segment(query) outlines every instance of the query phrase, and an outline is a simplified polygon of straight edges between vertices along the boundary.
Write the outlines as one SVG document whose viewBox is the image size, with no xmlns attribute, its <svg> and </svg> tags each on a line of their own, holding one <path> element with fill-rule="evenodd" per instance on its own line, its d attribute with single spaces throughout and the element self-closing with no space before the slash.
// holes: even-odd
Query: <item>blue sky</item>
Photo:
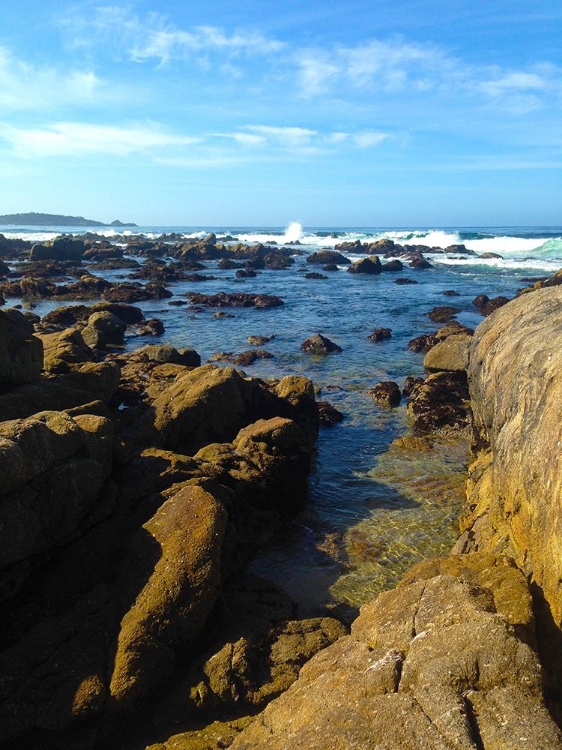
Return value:
<svg viewBox="0 0 562 750">
<path fill-rule="evenodd" d="M 0 214 L 32 210 L 81 215 L 107 221 L 118 218 L 142 224 L 287 226 L 293 220 L 308 226 L 489 226 L 562 224 L 562 4 L 557 0 L 447 0 L 247 1 L 114 3 L 19 0 L 17 4 L 3 0 L 0 33 Z"/>
</svg>

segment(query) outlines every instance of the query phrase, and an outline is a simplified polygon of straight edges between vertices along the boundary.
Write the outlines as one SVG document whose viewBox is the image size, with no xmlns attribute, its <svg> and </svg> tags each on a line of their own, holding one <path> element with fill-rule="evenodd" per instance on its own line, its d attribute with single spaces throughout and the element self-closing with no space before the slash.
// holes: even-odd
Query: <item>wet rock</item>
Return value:
<svg viewBox="0 0 562 750">
<path fill-rule="evenodd" d="M 12 309 L 0 310 L 0 390 L 6 389 L 26 383 L 31 383 L 38 380 L 43 366 L 43 345 L 40 339 L 33 335 L 33 324 L 19 311 Z"/>
<path fill-rule="evenodd" d="M 449 305 L 442 306 L 435 306 L 427 315 L 429 319 L 435 322 L 447 323 L 453 319 L 457 314 L 461 312 L 461 309 L 457 307 Z"/>
<path fill-rule="evenodd" d="M 470 422 L 470 405 L 466 372 L 438 372 L 427 377 L 423 383 L 417 386 L 412 390 L 408 406 L 408 415 L 415 433 L 430 433 L 445 429 L 454 430 L 460 430 L 466 428 Z"/>
<path fill-rule="evenodd" d="M 53 282 L 45 279 L 28 277 L 24 277 L 18 280 L 11 280 L 5 281 L 0 284 L 0 291 L 7 297 L 22 297 L 31 299 L 50 298 L 57 294 L 57 287 Z"/>
<path fill-rule="evenodd" d="M 395 283 L 401 285 L 407 285 L 418 284 L 419 282 L 413 279 L 406 277 L 400 277 L 395 280 Z"/>
<path fill-rule="evenodd" d="M 249 307 L 264 308 L 280 306 L 284 304 L 283 300 L 273 295 L 260 294 L 228 293 L 223 292 L 213 295 L 207 295 L 196 293 L 188 293 L 187 297 L 192 304 L 201 305 L 207 307 Z"/>
<path fill-rule="evenodd" d="M 372 332 L 368 337 L 371 341 L 379 342 L 391 338 L 392 330 L 388 328 L 383 327 L 379 327 Z"/>
<path fill-rule="evenodd" d="M 324 280 L 328 278 L 328 277 L 323 274 L 315 272 L 310 272 L 304 275 L 306 279 L 320 280 Z"/>
<path fill-rule="evenodd" d="M 255 270 L 251 269 L 240 269 L 236 271 L 236 277 L 239 278 L 253 278 L 257 277 L 257 273 Z"/>
<path fill-rule="evenodd" d="M 70 237 L 60 237 L 48 243 L 35 244 L 31 249 L 29 257 L 29 261 L 44 260 L 79 260 L 83 257 L 85 249 L 84 241 Z"/>
<path fill-rule="evenodd" d="M 135 282 L 121 282 L 113 285 L 103 292 L 103 296 L 106 301 L 113 303 L 124 303 L 129 304 L 154 299 L 160 299 L 172 296 L 172 293 L 157 284 L 149 283 L 144 286 Z"/>
<path fill-rule="evenodd" d="M 330 427 L 340 422 L 344 419 L 344 415 L 330 403 L 325 401 L 318 401 L 318 412 L 320 425 L 324 427 Z"/>
<path fill-rule="evenodd" d="M 301 343 L 301 350 L 309 354 L 322 355 L 337 352 L 341 352 L 342 348 L 327 338 L 318 333 L 310 337 Z"/>
<path fill-rule="evenodd" d="M 336 251 L 326 250 L 318 251 L 311 254 L 307 257 L 307 263 L 314 264 L 346 265 L 350 265 L 351 261 L 344 255 Z"/>
<path fill-rule="evenodd" d="M 402 436 L 395 439 L 391 444 L 390 448 L 394 450 L 414 451 L 423 452 L 430 452 L 433 446 L 432 442 L 429 438 L 422 436 Z"/>
<path fill-rule="evenodd" d="M 410 267 L 421 270 L 431 269 L 433 267 L 431 263 L 421 255 L 417 255 L 412 258 L 409 263 Z"/>
<path fill-rule="evenodd" d="M 453 297 L 460 296 L 460 294 L 455 290 L 451 289 L 449 290 L 445 290 L 443 293 L 444 296 Z"/>
<path fill-rule="evenodd" d="M 262 346 L 265 344 L 270 342 L 274 337 L 274 336 L 253 335 L 248 337 L 247 342 L 253 346 Z"/>
<path fill-rule="evenodd" d="M 177 349 L 169 345 L 148 345 L 135 351 L 133 355 L 135 359 L 143 360 L 160 363 L 167 363 L 181 365 L 189 367 L 198 367 L 201 363 L 201 359 L 197 352 L 191 348 L 183 348 Z"/>
<path fill-rule="evenodd" d="M 420 377 L 408 376 L 405 379 L 403 390 L 403 395 L 409 396 L 417 385 L 420 385 L 424 383 L 424 378 Z"/>
<path fill-rule="evenodd" d="M 403 270 L 404 266 L 402 262 L 396 258 L 383 264 L 382 265 L 382 271 L 389 272 L 395 272 Z"/>
<path fill-rule="evenodd" d="M 213 355 L 212 359 L 215 361 L 228 361 L 235 365 L 242 367 L 252 366 L 257 359 L 272 359 L 273 355 L 265 350 L 253 349 L 238 354 L 226 353 L 220 353 Z"/>
<path fill-rule="evenodd" d="M 267 253 L 263 258 L 265 268 L 272 270 L 284 270 L 295 264 L 295 260 L 287 253 L 281 250 Z"/>
<path fill-rule="evenodd" d="M 433 334 L 427 334 L 416 337 L 408 342 L 408 348 L 416 353 L 425 352 L 429 351 L 437 342 L 437 340 Z"/>
<path fill-rule="evenodd" d="M 509 301 L 507 297 L 501 296 L 491 299 L 487 295 L 483 294 L 477 296 L 473 301 L 474 305 L 482 315 L 488 316 L 497 309 L 503 306 Z"/>
<path fill-rule="evenodd" d="M 144 336 L 160 336 L 164 334 L 165 330 L 164 324 L 159 318 L 153 318 L 146 321 L 143 325 L 139 327 L 138 331 L 139 335 Z"/>
<path fill-rule="evenodd" d="M 400 404 L 402 394 L 398 384 L 393 381 L 385 381 L 377 384 L 374 388 L 369 391 L 369 394 L 377 404 L 387 407 L 394 407 Z"/>
<path fill-rule="evenodd" d="M 352 264 L 347 269 L 349 273 L 360 274 L 379 275 L 382 271 L 382 265 L 378 256 L 369 256 L 371 257 L 364 258 Z"/>
</svg>

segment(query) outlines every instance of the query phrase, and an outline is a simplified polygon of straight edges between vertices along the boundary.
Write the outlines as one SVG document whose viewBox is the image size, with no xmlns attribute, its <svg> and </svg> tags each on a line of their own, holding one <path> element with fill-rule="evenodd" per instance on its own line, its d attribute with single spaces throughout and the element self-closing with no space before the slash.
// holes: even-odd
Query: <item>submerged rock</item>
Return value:
<svg viewBox="0 0 562 750">
<path fill-rule="evenodd" d="M 375 402 L 382 406 L 391 407 L 398 406 L 402 398 L 402 394 L 398 384 L 393 381 L 386 381 L 378 383 L 369 393 Z"/>
<path fill-rule="evenodd" d="M 342 348 L 326 337 L 318 333 L 310 337 L 301 343 L 301 350 L 310 354 L 323 355 L 336 352 L 341 352 Z"/>
</svg>

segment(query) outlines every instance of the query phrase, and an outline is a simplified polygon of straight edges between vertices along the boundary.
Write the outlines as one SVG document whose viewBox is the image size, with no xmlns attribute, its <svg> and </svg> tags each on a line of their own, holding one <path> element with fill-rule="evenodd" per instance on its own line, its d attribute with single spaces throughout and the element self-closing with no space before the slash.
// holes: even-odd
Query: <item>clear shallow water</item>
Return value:
<svg viewBox="0 0 562 750">
<path fill-rule="evenodd" d="M 256 278 L 237 280 L 234 271 L 219 270 L 216 262 L 206 262 L 206 274 L 216 276 L 213 281 L 169 284 L 176 299 L 191 291 L 210 294 L 222 291 L 258 292 L 279 295 L 285 302 L 284 307 L 261 310 L 228 308 L 231 318 L 215 319 L 213 309 L 198 313 L 169 305 L 169 300 L 140 303 L 146 317 L 160 317 L 167 329 L 161 340 L 176 346 L 193 346 L 205 361 L 218 351 L 239 352 L 252 348 L 246 341 L 249 335 L 276 336 L 264 348 L 274 356 L 245 369 L 248 375 L 266 378 L 299 373 L 311 378 L 320 390 L 319 399 L 328 400 L 346 415 L 341 425 L 321 430 L 316 467 L 310 481 L 310 499 L 306 508 L 253 563 L 253 569 L 283 585 L 298 603 L 301 616 L 320 614 L 328 610 L 350 617 L 354 609 L 397 581 L 412 564 L 428 556 L 446 553 L 456 537 L 455 518 L 464 496 L 464 473 L 467 455 L 466 444 L 439 443 L 431 453 L 389 450 L 391 441 L 408 430 L 404 406 L 389 411 L 376 406 L 367 392 L 380 380 L 392 379 L 402 384 L 406 376 L 423 374 L 423 356 L 409 351 L 406 343 L 414 337 L 437 329 L 425 314 L 436 305 L 452 304 L 462 309 L 457 319 L 475 327 L 482 319 L 471 303 L 477 294 L 513 296 L 525 284 L 521 278 L 550 275 L 562 266 L 562 228 L 437 229 L 403 230 L 331 229 L 307 230 L 294 223 L 286 229 L 143 227 L 129 231 L 93 229 L 114 239 L 120 234 L 144 233 L 147 237 L 178 231 L 188 237 L 205 236 L 208 231 L 234 236 L 245 242 L 301 242 L 296 248 L 304 253 L 288 271 L 261 271 Z M 338 272 L 326 272 L 327 280 L 308 280 L 304 273 L 321 269 L 306 263 L 306 253 L 356 239 L 373 241 L 383 236 L 402 243 L 448 246 L 462 242 L 477 252 L 499 252 L 503 258 L 462 257 L 457 254 L 427 256 L 434 268 L 422 272 L 407 268 L 399 274 L 418 281 L 413 285 L 397 286 L 394 272 L 368 278 L 347 273 L 343 267 Z M 300 351 L 301 341 L 318 331 L 342 346 L 342 353 L 314 358 Z M 0 228 L 3 235 L 45 240 L 70 228 Z M 392 328 L 392 339 L 373 344 L 367 337 L 378 326 Z M 141 337 L 128 339 L 130 349 L 156 340 Z M 62 303 L 40 303 L 34 309 L 40 315 Z M 125 275 L 124 270 L 101 274 L 116 281 Z M 456 290 L 458 297 L 444 296 L 446 290 Z"/>
</svg>

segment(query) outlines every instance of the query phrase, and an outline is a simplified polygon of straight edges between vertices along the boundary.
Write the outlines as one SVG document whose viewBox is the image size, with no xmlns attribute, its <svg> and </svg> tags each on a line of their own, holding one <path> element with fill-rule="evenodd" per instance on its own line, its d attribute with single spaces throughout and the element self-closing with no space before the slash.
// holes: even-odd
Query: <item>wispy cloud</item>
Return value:
<svg viewBox="0 0 562 750">
<path fill-rule="evenodd" d="M 465 96 L 484 105 L 490 103 L 518 114 L 551 104 L 552 98 L 559 98 L 562 93 L 562 67 L 549 63 L 540 63 L 520 69 L 508 69 L 498 66 L 468 64 L 445 49 L 429 44 L 418 43 L 397 37 L 387 40 L 373 40 L 350 47 L 339 45 L 330 50 L 322 49 L 311 49 L 295 52 L 293 56 L 298 90 L 302 97 L 311 99 L 321 95 L 334 95 L 349 100 L 356 95 L 369 96 L 375 94 L 390 96 L 405 93 L 436 98 Z"/>
<path fill-rule="evenodd" d="M 350 146 L 363 149 L 377 146 L 392 137 L 390 134 L 371 131 L 353 133 L 337 132 L 324 132 L 295 126 L 246 125 L 242 130 L 219 133 L 204 133 L 194 136 L 169 133 L 156 123 L 147 123 L 122 126 L 116 126 L 71 122 L 59 122 L 36 128 L 17 127 L 0 122 L 0 140 L 6 141 L 17 156 L 25 158 L 102 154 L 125 156 L 133 153 L 146 152 L 161 163 L 183 166 L 215 166 L 235 164 L 245 160 L 265 160 L 271 158 L 334 153 L 339 149 Z M 161 150 L 174 148 L 174 153 L 162 155 Z"/>
<path fill-rule="evenodd" d="M 143 17 L 133 13 L 127 8 L 116 6 L 101 6 L 90 16 L 72 16 L 63 23 L 73 46 L 78 48 L 97 47 L 111 48 L 114 56 L 127 58 L 138 63 L 154 61 L 163 66 L 171 61 L 205 57 L 209 54 L 236 55 L 250 56 L 276 54 L 287 45 L 279 40 L 267 37 L 255 29 L 241 28 L 229 30 L 214 25 L 199 25 L 185 29 L 179 27 L 162 14 L 153 12 Z"/>
<path fill-rule="evenodd" d="M 170 134 L 151 124 L 122 127 L 68 122 L 60 122 L 41 128 L 19 128 L 0 123 L 0 138 L 8 142 L 19 157 L 29 158 L 43 156 L 74 156 L 88 154 L 126 155 L 137 152 L 149 151 L 155 148 L 174 146 L 183 146 L 195 143 L 199 139 Z"/>
<path fill-rule="evenodd" d="M 0 106 L 5 109 L 19 110 L 38 109 L 47 109 L 69 104 L 75 105 L 95 102 L 101 93 L 102 81 L 90 70 L 72 70 L 63 72 L 52 67 L 40 67 L 18 60 L 6 49 L 0 47 Z"/>
</svg>

